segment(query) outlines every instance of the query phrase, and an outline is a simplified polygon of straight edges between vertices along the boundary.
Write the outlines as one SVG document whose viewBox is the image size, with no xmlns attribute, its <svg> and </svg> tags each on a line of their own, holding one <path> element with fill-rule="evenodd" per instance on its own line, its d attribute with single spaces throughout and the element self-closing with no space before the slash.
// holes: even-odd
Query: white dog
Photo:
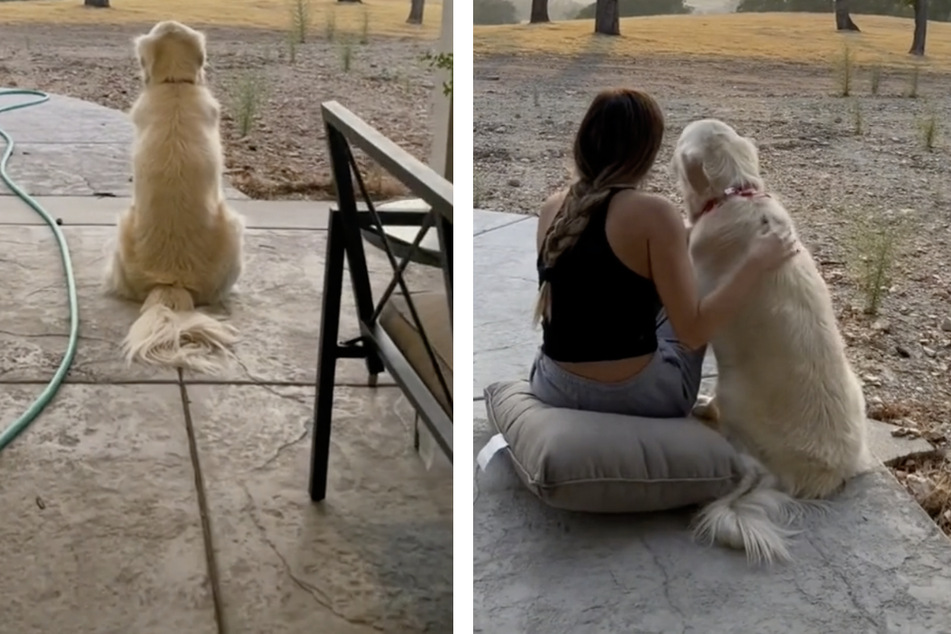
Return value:
<svg viewBox="0 0 951 634">
<path fill-rule="evenodd" d="M 203 34 L 174 21 L 158 22 L 148 34 L 135 38 L 135 51 L 142 70 L 143 88 L 130 113 L 135 129 L 133 153 L 134 192 L 132 206 L 118 218 L 118 245 L 107 274 L 106 289 L 117 296 L 143 303 L 141 313 L 124 342 L 125 358 L 162 366 L 188 368 L 202 372 L 217 372 L 237 339 L 236 329 L 195 310 L 195 306 L 221 304 L 241 273 L 243 221 L 224 204 L 221 181 L 223 162 L 219 128 L 220 106 L 204 82 L 205 42 Z"/>
<path fill-rule="evenodd" d="M 697 520 L 696 536 L 746 551 L 751 562 L 790 559 L 784 538 L 791 532 L 780 525 L 806 505 L 794 499 L 814 500 L 826 497 L 873 464 L 866 440 L 865 403 L 861 387 L 846 357 L 844 342 L 838 330 L 830 295 L 810 254 L 802 247 L 801 252 L 765 278 L 733 322 L 722 330 L 711 342 L 719 366 L 715 402 L 695 410 L 700 417 L 713 411 L 720 429 L 747 456 L 750 469 L 733 492 L 703 508 Z M 765 224 L 797 234 L 790 216 L 778 199 L 765 193 L 755 144 L 718 120 L 700 120 L 686 126 L 675 149 L 672 168 L 682 190 L 691 223 L 690 252 L 702 294 L 711 291 L 743 259 L 751 241 Z"/>
</svg>

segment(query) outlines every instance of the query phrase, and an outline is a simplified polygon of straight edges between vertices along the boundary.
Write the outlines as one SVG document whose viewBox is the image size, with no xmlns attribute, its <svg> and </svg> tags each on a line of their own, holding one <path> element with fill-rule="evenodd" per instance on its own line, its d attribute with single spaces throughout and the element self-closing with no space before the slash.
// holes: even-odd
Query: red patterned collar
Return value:
<svg viewBox="0 0 951 634">
<path fill-rule="evenodd" d="M 711 211 L 723 203 L 727 199 L 734 196 L 739 196 L 748 198 L 769 197 L 769 194 L 752 188 L 741 188 L 731 187 L 723 191 L 723 195 L 708 200 L 703 207 L 699 215 L 703 215 Z"/>
</svg>

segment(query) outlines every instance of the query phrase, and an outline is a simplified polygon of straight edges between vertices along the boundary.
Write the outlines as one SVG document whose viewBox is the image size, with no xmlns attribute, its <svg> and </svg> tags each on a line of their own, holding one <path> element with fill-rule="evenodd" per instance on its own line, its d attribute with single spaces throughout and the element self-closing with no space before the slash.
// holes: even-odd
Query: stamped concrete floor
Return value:
<svg viewBox="0 0 951 634">
<path fill-rule="evenodd" d="M 688 511 L 637 516 L 600 516 L 563 512 L 545 506 L 522 485 L 503 451 L 476 477 L 474 511 L 474 573 L 475 631 L 549 634 L 585 632 L 744 634 L 826 633 L 847 634 L 884 633 L 935 634 L 951 632 L 951 543 L 883 467 L 853 481 L 836 500 L 829 515 L 811 520 L 792 544 L 793 563 L 768 570 L 749 569 L 741 553 L 691 543 Z M 489 382 L 525 378 L 540 335 L 531 329 L 531 313 L 536 285 L 534 248 L 535 218 L 479 211 L 475 217 L 474 376 L 477 401 Z M 870 422 L 875 453 L 884 460 L 931 447 L 893 438 L 887 425 Z M 477 453 L 495 432 L 481 415 L 474 424 L 474 449 Z M 711 353 L 705 366 L 705 390 L 715 384 L 716 364 Z"/>
<path fill-rule="evenodd" d="M 60 95 L 52 95 L 47 103 L 0 114 L 0 125 L 16 142 L 16 151 L 11 159 L 9 176 L 33 196 L 102 196 L 129 197 L 132 190 L 130 152 L 133 136 L 133 125 L 124 113 L 94 103 Z M 0 107 L 35 100 L 29 96 L 3 96 Z M 229 199 L 245 199 L 245 195 L 226 184 L 225 193 Z M 0 195 L 10 193 L 0 190 Z"/>
<path fill-rule="evenodd" d="M 426 468 L 412 447 L 413 410 L 385 375 L 376 389 L 367 387 L 363 364 L 344 360 L 339 370 L 327 500 L 314 505 L 306 492 L 328 206 L 312 203 L 250 201 L 230 187 L 225 192 L 248 221 L 246 269 L 228 309 L 242 336 L 235 367 L 216 379 L 124 366 L 119 347 L 139 308 L 101 295 L 99 283 L 113 239 L 116 213 L 128 205 L 130 125 L 123 114 L 61 96 L 45 105 L 0 115 L 0 125 L 17 139 L 10 174 L 62 222 L 77 276 L 81 325 L 78 353 L 66 383 L 47 410 L 0 455 L 0 634 L 357 634 L 367 632 L 450 632 L 452 627 L 452 489 L 446 466 Z M 66 294 L 61 264 L 50 229 L 16 199 L 0 190 L 0 425 L 10 424 L 38 396 L 60 362 L 67 340 Z M 357 335 L 354 302 L 346 284 L 341 336 Z M 388 266 L 380 253 L 368 252 L 375 289 L 385 286 Z M 439 279 L 425 270 L 413 270 L 417 285 Z"/>
<path fill-rule="evenodd" d="M 44 199 L 63 220 L 79 285 L 81 339 L 73 371 L 51 406 L 0 457 L 0 596 L 4 597 L 0 634 L 186 633 L 273 634 L 451 631 L 452 489 L 445 467 L 427 470 L 412 446 L 412 410 L 392 383 L 368 389 L 363 364 L 345 360 L 339 372 L 328 497 L 322 504 L 312 504 L 306 492 L 321 293 L 326 213 L 313 203 L 274 204 L 261 212 L 251 201 L 232 203 L 248 217 L 246 273 L 230 307 L 231 321 L 240 329 L 239 364 L 229 375 L 214 380 L 123 365 L 119 347 L 138 307 L 101 296 L 98 284 L 114 229 L 97 223 L 124 200 Z M 0 336 L 0 420 L 6 425 L 24 411 L 53 373 L 65 348 L 67 317 L 61 268 L 50 230 L 35 223 L 9 196 L 0 199 L 0 301 L 4 307 Z M 357 333 L 353 301 L 349 296 L 344 306 L 345 335 Z M 385 258 L 370 252 L 375 285 L 384 284 Z M 211 534 L 203 535 L 201 513 L 206 513 Z M 425 284 L 426 272 L 414 272 Z"/>
</svg>

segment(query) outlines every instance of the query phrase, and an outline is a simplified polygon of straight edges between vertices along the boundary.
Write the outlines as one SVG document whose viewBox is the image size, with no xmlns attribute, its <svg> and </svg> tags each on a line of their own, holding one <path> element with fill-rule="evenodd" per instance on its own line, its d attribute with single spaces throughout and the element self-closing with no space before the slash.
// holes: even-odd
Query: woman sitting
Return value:
<svg viewBox="0 0 951 634">
<path fill-rule="evenodd" d="M 639 186 L 652 168 L 664 136 L 664 116 L 659 106 L 648 94 L 618 88 L 602 92 L 593 101 L 579 127 L 573 149 L 576 177 L 570 188 L 549 198 L 541 208 L 537 235 L 539 290 L 535 318 L 543 326 L 543 342 L 530 373 L 531 388 L 536 397 L 552 406 L 660 418 L 686 416 L 691 410 L 698 395 L 706 343 L 730 320 L 764 273 L 777 267 L 796 252 L 793 240 L 765 230 L 750 246 L 746 259 L 721 286 L 700 299 L 688 252 L 688 233 L 679 210 L 669 200 L 640 191 Z"/>
</svg>

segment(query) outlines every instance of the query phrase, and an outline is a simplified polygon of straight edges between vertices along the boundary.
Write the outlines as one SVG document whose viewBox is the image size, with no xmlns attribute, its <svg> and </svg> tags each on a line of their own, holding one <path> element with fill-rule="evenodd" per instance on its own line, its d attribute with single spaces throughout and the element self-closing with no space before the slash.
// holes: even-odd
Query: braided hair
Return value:
<svg viewBox="0 0 951 634">
<path fill-rule="evenodd" d="M 646 93 L 628 89 L 604 90 L 595 97 L 579 127 L 573 149 L 576 176 L 545 234 L 540 251 L 541 266 L 547 269 L 553 267 L 560 256 L 572 248 L 587 226 L 592 212 L 604 204 L 614 190 L 636 187 L 650 171 L 662 143 L 664 128 L 663 113 L 655 100 Z M 548 280 L 543 279 L 539 289 L 534 315 L 534 323 L 551 321 L 551 286 Z"/>
</svg>

